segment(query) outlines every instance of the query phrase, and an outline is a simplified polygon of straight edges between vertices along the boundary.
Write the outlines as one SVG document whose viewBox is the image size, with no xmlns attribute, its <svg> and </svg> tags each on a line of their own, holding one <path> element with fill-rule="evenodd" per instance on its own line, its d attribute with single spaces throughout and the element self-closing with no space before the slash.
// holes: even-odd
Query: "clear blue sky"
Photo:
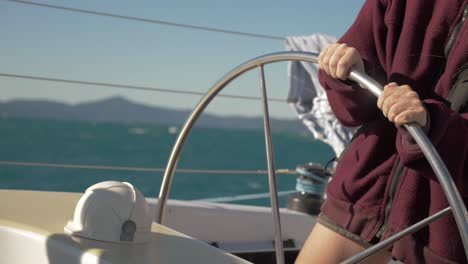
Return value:
<svg viewBox="0 0 468 264">
<path fill-rule="evenodd" d="M 207 91 L 211 85 L 223 75 L 242 62 L 262 54 L 284 50 L 284 41 L 259 39 L 178 28 L 68 12 L 21 4 L 0 0 L 0 23 L 1 27 L 0 56 L 0 73 L 6 73 L 91 81 L 117 83 L 194 91 Z M 41 1 L 37 2 L 145 18 L 162 20 L 231 30 L 282 36 L 322 33 L 338 37 L 344 33 L 354 20 L 364 0 L 294 1 L 248 0 L 226 1 L 219 0 L 123 1 L 70 0 L 54 1 Z M 122 96 L 139 103 L 181 109 L 192 109 L 201 97 L 148 92 L 13 79 L 0 77 L 0 101 L 24 98 L 33 99 L 37 98 L 72 103 L 77 103 L 114 96 Z M 259 115 L 261 109 L 258 102 L 217 99 L 206 111 L 223 115 Z M 288 95 L 286 62 L 266 67 L 269 97 L 284 98 Z M 223 93 L 255 96 L 259 96 L 258 72 L 253 72 L 226 88 Z M 294 118 L 286 103 L 272 103 L 270 113 L 277 117 Z"/>
</svg>

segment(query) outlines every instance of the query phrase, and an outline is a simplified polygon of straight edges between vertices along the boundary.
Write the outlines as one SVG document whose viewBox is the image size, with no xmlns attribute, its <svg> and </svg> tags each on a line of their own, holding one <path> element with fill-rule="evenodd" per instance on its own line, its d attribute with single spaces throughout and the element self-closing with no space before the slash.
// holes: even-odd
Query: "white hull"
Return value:
<svg viewBox="0 0 468 264">
<path fill-rule="evenodd" d="M 251 206 L 228 204 L 219 204 L 204 202 L 200 202 L 169 200 L 165 223 L 166 226 L 200 240 L 209 243 L 215 242 L 221 248 L 229 252 L 267 251 L 268 250 L 274 251 L 274 226 L 271 209 L 266 207 Z M 282 235 L 284 240 L 292 240 L 294 244 L 294 249 L 300 249 L 312 229 L 316 221 L 316 217 L 286 209 L 281 209 L 281 213 Z M 152 210 L 155 210 L 156 203 L 157 199 L 147 199 Z M 286 250 L 291 249 L 291 247 L 287 247 Z"/>
</svg>

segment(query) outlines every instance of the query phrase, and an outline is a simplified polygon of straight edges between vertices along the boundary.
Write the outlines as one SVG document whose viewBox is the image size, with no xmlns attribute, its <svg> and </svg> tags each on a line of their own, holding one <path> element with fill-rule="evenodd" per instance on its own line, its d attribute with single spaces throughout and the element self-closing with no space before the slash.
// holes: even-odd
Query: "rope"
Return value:
<svg viewBox="0 0 468 264">
<path fill-rule="evenodd" d="M 133 21 L 149 23 L 182 28 L 194 30 L 198 30 L 217 33 L 221 33 L 240 36 L 256 38 L 275 40 L 284 40 L 284 37 L 263 34 L 243 32 L 210 27 L 199 26 L 190 24 L 186 24 L 173 22 L 154 19 L 151 19 L 129 16 L 109 13 L 97 11 L 74 8 L 62 6 L 40 3 L 30 1 L 16 0 L 2 0 L 15 3 L 29 5 L 46 8 L 91 15 L 108 17 Z"/>
<path fill-rule="evenodd" d="M 321 195 L 325 192 L 326 184 L 327 183 L 321 183 L 313 182 L 312 180 L 301 178 L 303 177 L 298 177 L 296 180 L 296 191 L 302 193 L 310 194 Z"/>
<path fill-rule="evenodd" d="M 77 80 L 55 78 L 36 76 L 14 74 L 4 73 L 0 73 L 0 77 L 35 80 L 53 82 L 69 83 L 74 84 L 93 86 L 109 87 L 126 89 L 139 90 L 154 92 L 160 92 L 180 94 L 202 96 L 206 94 L 202 92 L 178 90 L 159 88 L 144 86 L 140 86 L 124 84 L 120 84 L 103 82 L 96 82 Z M 220 94 L 219 97 L 231 98 L 231 99 L 254 100 L 261 100 L 260 97 L 245 96 L 235 95 L 224 95 Z M 281 102 L 283 103 L 287 100 L 276 98 L 268 98 L 269 101 L 276 102 Z"/>
<path fill-rule="evenodd" d="M 306 170 L 300 167 L 298 167 L 297 169 L 296 167 L 296 172 L 301 175 L 305 176 L 309 178 L 319 182 L 322 183 L 327 183 L 328 181 L 328 179 L 327 178 L 323 178 L 317 175 L 312 172 Z"/>
<path fill-rule="evenodd" d="M 320 176 L 316 174 L 312 171 L 310 171 L 302 167 L 297 167 L 296 172 L 302 176 L 296 178 L 296 191 L 301 193 L 317 195 L 321 196 L 324 194 L 326 186 L 328 182 L 329 176 L 324 175 Z"/>
<path fill-rule="evenodd" d="M 158 172 L 164 172 L 166 168 L 144 167 L 113 166 L 97 165 L 69 164 L 50 163 L 34 162 L 3 161 L 2 161 L 0 161 L 0 165 L 18 166 L 29 167 L 48 167 L 68 169 L 81 169 L 104 170 L 131 171 Z M 218 174 L 238 174 L 236 175 L 268 174 L 268 170 L 219 170 L 197 169 L 177 169 L 177 173 L 195 173 Z M 278 174 L 297 174 L 294 170 L 284 169 L 279 169 L 275 171 Z"/>
</svg>

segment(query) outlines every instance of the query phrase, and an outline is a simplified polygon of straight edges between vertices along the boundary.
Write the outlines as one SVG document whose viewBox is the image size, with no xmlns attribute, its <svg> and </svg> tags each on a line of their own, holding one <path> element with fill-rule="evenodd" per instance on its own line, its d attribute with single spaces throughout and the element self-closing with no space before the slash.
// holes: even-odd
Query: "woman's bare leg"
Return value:
<svg viewBox="0 0 468 264">
<path fill-rule="evenodd" d="M 357 243 L 333 231 L 318 223 L 317 223 L 307 239 L 296 260 L 295 264 L 308 264 L 313 263 L 328 264 L 333 264 L 338 263 L 364 250 L 365 248 Z M 375 254 L 362 263 L 387 263 L 392 259 L 388 251 L 384 250 L 376 254 Z"/>
</svg>

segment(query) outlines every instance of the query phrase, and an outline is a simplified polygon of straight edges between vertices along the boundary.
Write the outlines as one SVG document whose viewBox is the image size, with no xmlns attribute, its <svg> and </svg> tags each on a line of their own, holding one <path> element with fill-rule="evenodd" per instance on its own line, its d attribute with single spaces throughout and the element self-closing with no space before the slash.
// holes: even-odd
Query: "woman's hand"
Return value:
<svg viewBox="0 0 468 264">
<path fill-rule="evenodd" d="M 410 86 L 406 85 L 399 85 L 395 83 L 390 83 L 385 86 L 383 92 L 378 99 L 377 105 L 382 111 L 385 117 L 386 117 L 397 125 L 401 125 L 409 123 L 416 122 L 427 131 L 428 129 L 428 116 L 427 111 L 416 92 L 412 90 Z"/>
<path fill-rule="evenodd" d="M 318 58 L 319 66 L 328 75 L 335 79 L 345 80 L 348 78 L 351 68 L 355 68 L 360 71 L 364 72 L 364 64 L 362 59 L 358 51 L 354 48 L 347 45 L 343 43 L 334 43 L 323 49 Z"/>
</svg>

